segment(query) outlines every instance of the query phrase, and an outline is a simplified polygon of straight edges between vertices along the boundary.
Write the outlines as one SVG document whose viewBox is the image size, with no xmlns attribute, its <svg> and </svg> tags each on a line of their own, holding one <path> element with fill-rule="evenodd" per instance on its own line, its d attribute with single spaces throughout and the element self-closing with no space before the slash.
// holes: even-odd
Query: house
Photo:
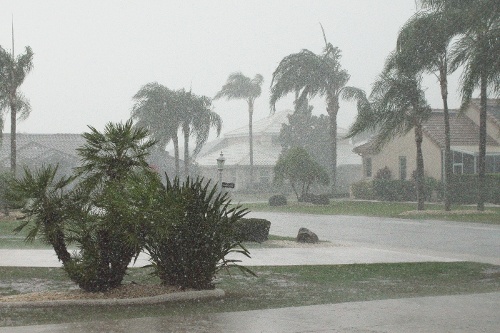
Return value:
<svg viewBox="0 0 500 333">
<path fill-rule="evenodd" d="M 353 151 L 362 157 L 364 179 L 372 179 L 381 168 L 388 167 L 394 179 L 409 179 L 416 168 L 416 148 L 414 136 L 414 132 L 410 131 L 405 135 L 395 138 L 378 151 L 375 148 L 373 140 L 367 142 L 356 147 Z M 453 162 L 453 174 L 477 174 L 477 159 L 479 152 L 479 100 L 474 99 L 463 113 L 455 110 L 450 111 L 450 139 Z M 425 175 L 440 180 L 444 178 L 444 152 L 445 146 L 444 123 L 443 110 L 433 110 L 431 117 L 423 124 L 423 137 L 422 148 L 424 159 L 424 169 Z M 500 173 L 500 100 L 488 100 L 486 163 L 486 173 Z"/>
<path fill-rule="evenodd" d="M 80 163 L 80 158 L 77 153 L 77 148 L 81 147 L 85 144 L 85 140 L 81 134 L 30 134 L 20 133 L 16 135 L 17 147 L 17 176 L 22 175 L 25 166 L 32 170 L 38 169 L 43 165 L 59 165 L 58 172 L 61 175 L 69 175 L 73 172 L 73 168 L 77 167 Z M 165 172 L 173 174 L 174 166 L 174 158 L 170 156 L 166 151 L 157 148 L 153 148 L 148 158 L 149 164 L 161 173 Z M 3 134 L 0 144 L 0 172 L 6 172 L 10 170 L 10 134 Z"/>
<path fill-rule="evenodd" d="M 249 137 L 248 124 L 232 131 L 225 133 L 223 138 L 208 143 L 196 158 L 196 162 L 202 176 L 216 180 L 218 179 L 217 168 L 217 159 L 222 152 L 225 158 L 223 177 L 223 182 L 235 183 L 235 191 L 250 189 L 250 174 Z M 282 150 L 279 140 L 279 134 L 283 123 L 289 122 L 287 116 L 294 111 L 286 110 L 253 122 L 253 156 L 254 164 L 253 185 L 257 190 L 272 192 L 271 184 L 274 177 L 273 169 Z M 340 139 L 345 135 L 346 130 L 339 128 L 338 133 L 339 140 L 337 150 L 338 158 L 338 175 L 339 193 L 348 193 L 349 184 L 360 179 L 361 174 L 361 158 L 352 152 L 353 146 L 350 140 Z"/>
</svg>

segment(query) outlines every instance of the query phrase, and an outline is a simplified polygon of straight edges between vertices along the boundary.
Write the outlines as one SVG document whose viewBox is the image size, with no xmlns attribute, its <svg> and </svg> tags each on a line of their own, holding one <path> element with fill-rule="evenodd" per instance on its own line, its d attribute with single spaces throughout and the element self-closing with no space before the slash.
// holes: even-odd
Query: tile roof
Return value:
<svg viewBox="0 0 500 333">
<path fill-rule="evenodd" d="M 253 122 L 252 131 L 253 135 L 264 134 L 279 135 L 281 128 L 282 124 L 288 122 L 287 115 L 294 112 L 291 110 L 284 110 L 273 114 L 266 117 Z M 237 137 L 246 137 L 249 135 L 248 126 L 248 122 L 247 120 L 246 125 L 234 130 L 228 132 L 224 134 L 224 138 Z"/>
<path fill-rule="evenodd" d="M 500 127 L 500 99 L 488 99 L 487 102 L 487 113 L 488 117 Z M 472 99 L 472 103 L 479 111 L 480 105 L 480 99 Z"/>
<path fill-rule="evenodd" d="M 29 159 L 39 157 L 49 151 L 55 151 L 73 157 L 77 157 L 76 149 L 82 145 L 85 141 L 81 135 L 82 134 L 29 134 L 19 133 L 16 138 L 18 155 Z M 10 159 L 10 134 L 7 133 L 2 135 L 2 141 L 0 147 L 0 161 L 6 159 Z"/>
<path fill-rule="evenodd" d="M 222 151 L 226 160 L 225 165 L 229 166 L 246 165 L 250 165 L 249 148 L 248 143 L 236 143 L 225 146 Z M 278 158 L 281 151 L 281 147 L 266 145 L 258 145 L 254 144 L 254 154 L 253 158 L 255 166 L 274 166 Z M 219 156 L 221 151 L 217 150 L 196 159 L 196 162 L 202 166 L 216 166 L 216 160 Z"/>
<path fill-rule="evenodd" d="M 479 145 L 479 128 L 471 119 L 460 113 L 452 111 L 450 114 L 450 142 L 452 146 L 470 146 Z M 430 117 L 423 126 L 424 131 L 439 147 L 444 148 L 445 144 L 444 121 L 444 116 L 442 111 L 436 111 L 438 110 L 432 112 Z M 489 134 L 487 137 L 487 145 L 498 146 L 498 144 Z"/>
</svg>

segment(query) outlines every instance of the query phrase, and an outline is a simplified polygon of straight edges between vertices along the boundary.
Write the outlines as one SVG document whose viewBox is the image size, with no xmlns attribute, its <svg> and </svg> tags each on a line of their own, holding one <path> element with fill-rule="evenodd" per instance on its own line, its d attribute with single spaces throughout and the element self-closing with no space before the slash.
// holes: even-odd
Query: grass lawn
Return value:
<svg viewBox="0 0 500 333">
<path fill-rule="evenodd" d="M 21 221 L 13 220 L 0 220 L 0 249 L 32 249 L 37 248 L 44 249 L 48 249 L 53 248 L 37 240 L 31 243 L 26 243 L 24 240 L 29 230 L 29 226 L 25 227 L 20 233 L 15 233 L 12 231 L 22 223 Z"/>
<path fill-rule="evenodd" d="M 285 206 L 270 206 L 266 203 L 247 203 L 242 205 L 252 211 L 265 211 L 312 214 L 337 215 L 369 216 L 386 217 L 393 217 L 411 219 L 431 219 L 440 220 L 500 224 L 500 207 L 486 207 L 487 213 L 477 213 L 474 206 L 453 206 L 450 214 L 444 211 L 443 205 L 439 204 L 426 204 L 426 212 L 419 213 L 418 215 L 400 215 L 406 212 L 416 210 L 416 203 L 384 202 L 354 201 L 348 200 L 331 200 L 330 205 L 313 205 L 308 203 L 290 202 Z M 465 210 L 469 212 L 467 214 L 458 212 Z"/>
<path fill-rule="evenodd" d="M 440 295 L 448 295 L 500 291 L 500 267 L 486 264 L 460 262 L 458 263 L 426 263 L 296 266 L 256 267 L 251 268 L 258 274 L 257 278 L 242 275 L 235 271 L 229 276 L 224 272 L 217 278 L 217 286 L 226 291 L 226 298 L 220 299 L 179 302 L 160 305 L 97 307 L 71 306 L 62 308 L 24 309 L 0 309 L 0 326 L 12 326 L 110 319 L 201 314 L 212 312 L 222 312 L 344 302 Z M 64 290 L 70 287 L 71 283 L 65 276 L 62 269 L 48 268 L 25 268 L 3 267 L 0 271 L 0 295 L 14 294 L 33 285 L 53 290 Z M 158 283 L 146 269 L 135 268 L 130 270 L 126 283 L 132 281 L 139 283 Z"/>
</svg>

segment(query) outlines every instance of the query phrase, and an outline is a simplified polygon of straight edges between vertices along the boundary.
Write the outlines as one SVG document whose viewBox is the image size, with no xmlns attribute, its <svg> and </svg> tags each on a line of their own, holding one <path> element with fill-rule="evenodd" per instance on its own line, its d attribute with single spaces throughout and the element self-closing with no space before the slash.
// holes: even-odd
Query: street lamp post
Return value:
<svg viewBox="0 0 500 333">
<path fill-rule="evenodd" d="M 225 158 L 221 150 L 221 153 L 219 157 L 218 156 L 217 161 L 218 179 L 219 177 L 218 182 L 219 192 L 222 193 L 222 174 L 224 166 L 225 160 Z"/>
</svg>

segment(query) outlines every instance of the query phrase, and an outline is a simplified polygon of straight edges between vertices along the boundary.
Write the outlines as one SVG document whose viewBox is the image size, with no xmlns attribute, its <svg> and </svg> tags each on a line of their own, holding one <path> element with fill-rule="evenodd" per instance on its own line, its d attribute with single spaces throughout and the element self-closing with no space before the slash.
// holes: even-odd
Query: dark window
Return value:
<svg viewBox="0 0 500 333">
<path fill-rule="evenodd" d="M 399 159 L 399 177 L 401 180 L 405 180 L 407 176 L 407 163 L 406 156 L 400 156 Z"/>
<path fill-rule="evenodd" d="M 372 177 L 372 161 L 371 157 L 366 157 L 365 160 L 365 167 L 366 177 Z"/>
<path fill-rule="evenodd" d="M 463 154 L 463 173 L 466 174 L 474 174 L 475 172 L 474 165 L 475 159 L 473 155 L 465 154 Z"/>
</svg>

